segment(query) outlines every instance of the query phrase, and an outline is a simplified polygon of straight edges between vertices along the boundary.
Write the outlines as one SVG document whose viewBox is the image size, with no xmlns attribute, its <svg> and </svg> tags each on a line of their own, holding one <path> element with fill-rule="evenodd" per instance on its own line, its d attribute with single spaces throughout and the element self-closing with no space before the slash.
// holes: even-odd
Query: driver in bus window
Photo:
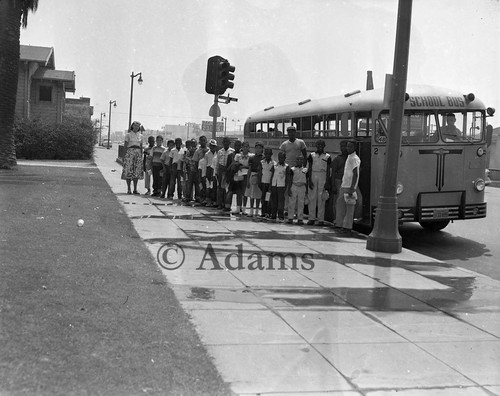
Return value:
<svg viewBox="0 0 500 396">
<path fill-rule="evenodd" d="M 451 113 L 447 113 L 449 114 L 446 114 L 446 125 L 441 128 L 442 136 L 445 141 L 452 140 L 452 141 L 461 139 L 461 132 L 455 125 L 456 119 L 455 114 Z"/>
</svg>

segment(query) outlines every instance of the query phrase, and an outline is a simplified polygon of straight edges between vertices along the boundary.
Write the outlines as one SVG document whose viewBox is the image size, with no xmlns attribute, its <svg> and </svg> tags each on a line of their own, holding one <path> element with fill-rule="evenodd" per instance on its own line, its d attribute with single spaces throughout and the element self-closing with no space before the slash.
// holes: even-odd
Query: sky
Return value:
<svg viewBox="0 0 500 396">
<path fill-rule="evenodd" d="M 226 92 L 239 101 L 220 105 L 222 116 L 226 118 L 227 131 L 239 130 L 248 116 L 267 107 L 338 95 L 365 88 L 367 70 L 372 70 L 375 88 L 384 86 L 385 75 L 393 72 L 393 68 L 398 4 L 397 0 L 44 0 L 40 0 L 37 12 L 28 14 L 28 27 L 21 30 L 21 45 L 54 47 L 56 69 L 76 71 L 76 93 L 67 93 L 68 98 L 90 97 L 95 119 L 102 112 L 108 114 L 110 101 L 116 100 L 117 106 L 112 109 L 112 132 L 127 129 L 130 103 L 131 73 L 142 73 L 142 86 L 134 78 L 133 99 L 133 119 L 141 122 L 148 129 L 158 129 L 167 124 L 181 125 L 211 119 L 208 113 L 214 97 L 205 92 L 207 60 L 214 55 L 222 56 L 235 66 L 234 88 Z M 489 122 L 495 127 L 500 124 L 500 0 L 413 0 L 408 75 L 408 84 L 428 84 L 473 93 L 487 105 L 498 109 L 498 115 Z"/>
</svg>

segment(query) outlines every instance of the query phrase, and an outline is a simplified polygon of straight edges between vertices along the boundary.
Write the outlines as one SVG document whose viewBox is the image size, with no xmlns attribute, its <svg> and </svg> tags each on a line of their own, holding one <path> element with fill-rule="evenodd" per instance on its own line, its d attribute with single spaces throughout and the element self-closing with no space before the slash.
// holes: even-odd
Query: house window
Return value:
<svg viewBox="0 0 500 396">
<path fill-rule="evenodd" d="M 42 101 L 46 101 L 51 102 L 52 100 L 52 87 L 50 86 L 40 86 L 39 96 L 39 100 Z"/>
</svg>

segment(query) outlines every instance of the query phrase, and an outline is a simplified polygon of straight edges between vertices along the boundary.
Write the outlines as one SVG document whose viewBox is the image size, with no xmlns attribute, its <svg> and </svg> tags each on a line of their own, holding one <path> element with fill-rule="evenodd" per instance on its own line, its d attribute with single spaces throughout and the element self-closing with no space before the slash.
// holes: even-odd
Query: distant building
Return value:
<svg viewBox="0 0 500 396">
<path fill-rule="evenodd" d="M 75 118 L 82 119 L 90 121 L 93 114 L 93 106 L 90 105 L 90 98 L 80 97 L 79 99 L 67 98 L 65 100 L 64 116 L 69 116 Z"/>
<path fill-rule="evenodd" d="M 20 45 L 19 74 L 16 105 L 16 116 L 20 118 L 34 119 L 38 118 L 46 122 L 53 123 L 61 123 L 65 110 L 66 92 L 75 92 L 75 75 L 74 71 L 64 71 L 55 69 L 54 48 Z"/>
<path fill-rule="evenodd" d="M 159 134 L 163 136 L 166 139 L 174 139 L 180 137 L 183 141 L 194 138 L 197 139 L 204 134 L 201 129 L 201 125 L 191 122 L 184 125 L 164 125 L 161 130 Z"/>
</svg>

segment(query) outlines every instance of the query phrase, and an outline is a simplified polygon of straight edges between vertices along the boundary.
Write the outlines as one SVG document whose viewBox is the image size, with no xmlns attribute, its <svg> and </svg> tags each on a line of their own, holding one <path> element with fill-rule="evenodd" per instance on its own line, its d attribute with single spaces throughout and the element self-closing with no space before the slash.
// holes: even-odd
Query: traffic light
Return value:
<svg viewBox="0 0 500 396">
<path fill-rule="evenodd" d="M 230 65 L 229 61 L 224 59 L 218 64 L 217 85 L 217 93 L 220 95 L 224 94 L 227 89 L 231 89 L 234 87 L 234 83 L 232 81 L 235 77 L 233 73 L 235 70 L 234 66 Z"/>
<path fill-rule="evenodd" d="M 208 94 L 217 94 L 218 71 L 220 62 L 224 60 L 224 58 L 217 56 L 213 56 L 208 59 L 207 66 L 206 84 L 205 89 Z"/>
<path fill-rule="evenodd" d="M 235 77 L 233 73 L 235 70 L 234 66 L 230 65 L 229 61 L 219 56 L 213 56 L 208 59 L 207 66 L 206 84 L 205 89 L 207 93 L 211 94 L 220 95 L 224 94 L 226 90 L 234 87 L 234 83 L 232 81 Z"/>
</svg>

